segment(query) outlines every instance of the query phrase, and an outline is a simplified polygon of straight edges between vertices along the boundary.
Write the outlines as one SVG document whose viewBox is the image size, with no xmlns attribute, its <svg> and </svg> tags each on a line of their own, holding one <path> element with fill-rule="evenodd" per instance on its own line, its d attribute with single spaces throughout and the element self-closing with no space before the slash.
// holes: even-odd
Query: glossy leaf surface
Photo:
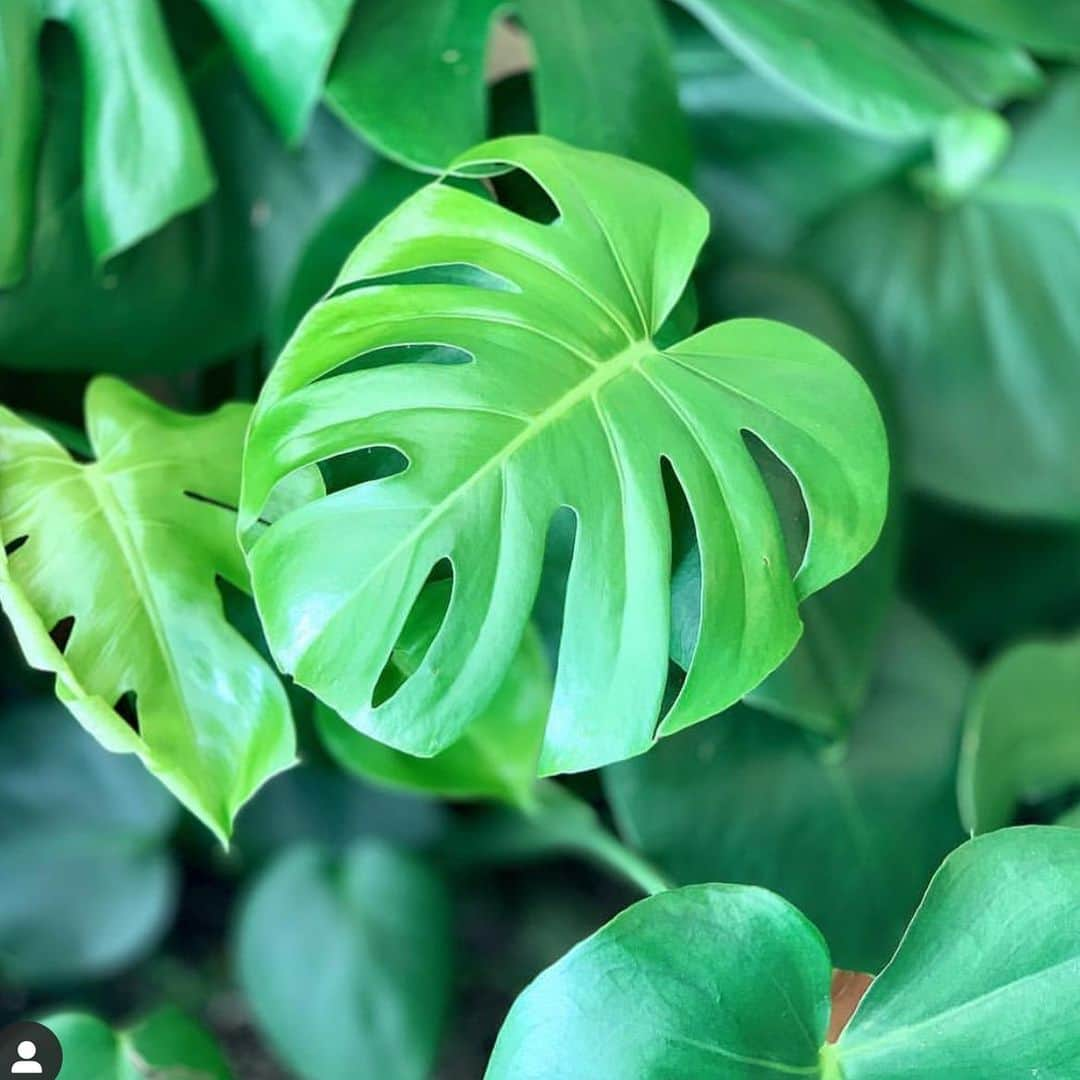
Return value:
<svg viewBox="0 0 1080 1080">
<path fill-rule="evenodd" d="M 436 171 L 489 134 L 485 64 L 492 23 L 506 9 L 501 0 L 368 0 L 357 5 L 327 85 L 328 101 L 378 149 L 410 166 Z M 678 109 L 666 34 L 655 0 L 520 0 L 513 8 L 528 34 L 536 64 L 533 77 L 540 130 L 578 145 L 625 155 L 662 168 L 683 179 L 690 169 L 685 123 Z M 408 89 L 401 88 L 400 72 L 409 72 Z"/>
<path fill-rule="evenodd" d="M 418 1080 L 429 1076 L 446 1009 L 450 978 L 449 905 L 441 883 L 422 863 L 375 842 L 354 847 L 338 859 L 309 848 L 294 849 L 271 866 L 256 882 L 240 914 L 235 948 L 238 977 L 264 1035 L 301 1080 L 355 1080 L 358 1062 L 372 1075 Z"/>
<path fill-rule="evenodd" d="M 64 1060 L 58 1080 L 136 1080 L 150 1076 L 165 1080 L 232 1080 L 233 1075 L 220 1049 L 204 1029 L 178 1010 L 165 1006 L 129 1028 L 116 1031 L 94 1016 L 80 1013 L 60 1013 L 45 1018 L 44 1022 L 58 1037 L 63 1048 Z"/>
<path fill-rule="evenodd" d="M 537 760 L 551 698 L 551 673 L 539 634 L 530 626 L 494 697 L 458 741 L 434 757 L 418 759 L 361 734 L 325 706 L 317 706 L 317 724 L 324 743 L 341 767 L 390 786 L 451 798 L 494 798 L 528 807 L 533 802 Z M 436 635 L 450 599 L 450 583 L 443 580 L 426 588 L 409 616 L 383 678 L 383 694 L 393 691 L 418 669 Z"/>
<path fill-rule="evenodd" d="M 104 752 L 58 704 L 8 705 L 0 724 L 0 860 L 11 869 L 0 892 L 0 979 L 27 985 L 108 975 L 145 954 L 163 934 L 174 905 L 175 874 L 165 843 L 177 817 L 177 803 L 130 757 Z"/>
<path fill-rule="evenodd" d="M 674 181 L 634 163 L 567 147 L 541 136 L 488 143 L 456 162 L 459 172 L 523 168 L 543 184 L 561 214 L 551 225 L 529 220 L 461 189 L 436 182 L 409 199 L 354 251 L 331 296 L 306 317 L 264 386 L 249 433 L 241 523 L 261 616 L 277 663 L 360 730 L 405 751 L 432 756 L 456 741 L 500 685 L 523 634 L 535 595 L 548 523 L 560 505 L 575 509 L 577 530 L 553 700 L 540 759 L 542 773 L 584 769 L 644 751 L 655 738 L 667 674 L 671 540 L 660 462 L 667 458 L 691 506 L 702 553 L 702 631 L 679 698 L 662 719 L 660 735 L 691 724 L 738 699 L 784 658 L 799 636 L 796 603 L 854 566 L 876 540 L 884 514 L 887 468 L 884 432 L 871 395 L 854 370 L 834 352 L 805 333 L 760 319 L 715 325 L 661 351 L 651 341 L 682 292 L 707 225 L 704 209 Z M 404 472 L 346 488 L 287 515 L 256 539 L 246 535 L 274 488 L 299 468 L 368 447 L 388 445 L 411 462 Z M 445 558 L 453 567 L 454 587 L 446 618 L 416 673 L 387 702 L 372 704 L 378 678 L 430 570 Z M 813 526 L 801 567 L 789 567 L 775 510 L 741 433 L 753 430 L 800 480 Z M 403 356 L 377 350 L 433 342 L 452 344 L 463 363 L 378 363 Z M 446 265 L 469 267 L 469 284 L 446 283 Z M 337 369 L 370 353 L 353 371 Z"/>
<path fill-rule="evenodd" d="M 1072 240 L 1080 212 L 1074 132 L 1080 116 L 1080 76 L 1063 77 L 1049 96 L 1018 120 L 1013 152 L 1002 167 L 959 205 L 939 208 L 912 189 L 899 184 L 868 194 L 836 214 L 806 240 L 804 257 L 838 288 L 872 332 L 878 354 L 891 373 L 907 445 L 910 480 L 922 489 L 984 510 L 1075 520 L 1080 516 L 1080 475 L 1074 466 L 1080 452 L 1080 367 L 1073 362 L 1079 331 L 1069 282 L 1080 269 L 1080 250 Z"/>
<path fill-rule="evenodd" d="M 829 1014 L 830 957 L 819 935 L 798 912 L 773 894 L 746 886 L 700 885 L 652 896 L 627 910 L 540 975 L 518 998 L 499 1034 L 486 1080 L 558 1080 L 588 1076 L 597 1080 L 654 1080 L 683 1075 L 720 1080 L 754 1080 L 793 1075 L 824 1080 L 931 1080 L 966 1075 L 995 1080 L 1023 1075 L 1070 1076 L 1080 1061 L 1080 1031 L 1071 1006 L 1080 987 L 1079 941 L 1080 835 L 1070 829 L 1036 827 L 1004 831 L 969 842 L 949 856 L 935 877 L 895 956 L 867 992 L 836 1044 L 823 1043 Z"/>
<path fill-rule="evenodd" d="M 294 763 L 294 739 L 288 701 L 275 673 L 225 620 L 215 576 L 243 589 L 248 579 L 234 532 L 241 445 L 249 407 L 230 404 L 203 418 L 173 413 L 114 379 L 100 378 L 91 384 L 86 397 L 87 432 L 97 460 L 80 465 L 50 436 L 5 410 L 0 411 L 0 534 L 6 550 L 0 565 L 0 600 L 30 665 L 56 674 L 56 695 L 107 750 L 134 753 L 181 801 L 219 836 L 227 837 L 236 811 L 268 777 Z"/>
<path fill-rule="evenodd" d="M 746 63 L 835 120 L 854 129 L 893 139 L 925 138 L 950 111 L 963 105 L 961 97 L 910 49 L 874 5 L 858 0 L 780 0 L 764 5 L 754 0 L 677 0 Z"/>
<path fill-rule="evenodd" d="M 725 880 L 767 887 L 783 895 L 817 924 L 831 947 L 836 967 L 876 973 L 887 962 L 940 859 L 963 838 L 956 810 L 954 790 L 960 725 L 969 679 L 968 667 L 932 626 L 910 609 L 902 606 L 888 618 L 866 704 L 854 716 L 847 743 L 830 743 L 756 709 L 741 705 L 659 745 L 647 755 L 608 769 L 605 782 L 622 835 L 677 883 Z"/>
<path fill-rule="evenodd" d="M 959 781 L 960 808 L 966 828 L 977 834 L 1012 824 L 1020 804 L 1058 795 L 1080 782 L 1080 639 L 1057 642 L 1034 642 L 1017 645 L 994 662 L 978 680 L 968 709 Z"/>
</svg>

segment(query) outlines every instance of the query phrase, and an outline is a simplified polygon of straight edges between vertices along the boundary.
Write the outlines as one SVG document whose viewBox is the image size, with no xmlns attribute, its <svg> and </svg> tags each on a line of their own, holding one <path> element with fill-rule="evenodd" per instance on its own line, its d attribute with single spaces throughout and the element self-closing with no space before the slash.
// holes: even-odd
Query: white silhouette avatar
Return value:
<svg viewBox="0 0 1080 1080">
<path fill-rule="evenodd" d="M 26 1039 L 17 1046 L 17 1054 L 21 1060 L 15 1063 L 10 1070 L 10 1075 L 43 1075 L 43 1066 L 35 1060 L 37 1049 L 36 1044 Z"/>
</svg>

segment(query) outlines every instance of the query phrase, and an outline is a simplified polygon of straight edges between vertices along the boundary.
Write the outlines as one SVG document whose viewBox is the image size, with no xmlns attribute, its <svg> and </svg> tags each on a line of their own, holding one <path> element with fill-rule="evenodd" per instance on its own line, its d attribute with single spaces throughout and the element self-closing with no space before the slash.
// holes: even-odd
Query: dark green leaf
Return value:
<svg viewBox="0 0 1080 1080">
<path fill-rule="evenodd" d="M 500 0 L 367 0 L 357 6 L 326 86 L 332 106 L 382 152 L 415 167 L 438 171 L 453 158 L 488 135 L 485 60 L 491 24 L 504 7 Z M 537 63 L 533 75 L 541 131 L 579 145 L 623 154 L 662 168 L 683 179 L 690 169 L 684 122 L 678 110 L 666 36 L 655 0 L 519 0 L 514 9 L 529 35 Z"/>
<path fill-rule="evenodd" d="M 82 466 L 48 435 L 0 408 L 0 539 L 7 545 L 0 561 L 0 600 L 30 665 L 56 674 L 56 695 L 107 750 L 134 753 L 197 816 L 220 837 L 227 837 L 236 811 L 267 778 L 294 763 L 294 738 L 288 702 L 278 678 L 252 647 L 224 620 L 216 575 L 243 589 L 248 579 L 235 534 L 241 443 L 250 408 L 230 404 L 207 416 L 191 417 L 171 412 L 114 379 L 101 378 L 91 383 L 86 400 L 87 430 L 97 461 Z M 117 711 L 126 697 L 134 717 Z"/>
<path fill-rule="evenodd" d="M 395 476 L 349 486 L 282 519 L 256 539 L 245 536 L 261 618 L 277 662 L 359 730 L 399 749 L 430 757 L 456 741 L 501 684 L 527 624 L 536 591 L 548 523 L 559 506 L 572 506 L 579 520 L 554 695 L 539 766 L 544 773 L 584 769 L 641 752 L 654 742 L 667 674 L 669 645 L 670 532 L 660 460 L 669 460 L 695 516 L 703 567 L 703 630 L 678 699 L 661 721 L 659 734 L 680 730 L 740 698 L 785 657 L 798 637 L 797 603 L 851 568 L 876 541 L 886 506 L 887 468 L 884 430 L 869 390 L 840 355 L 802 332 L 760 319 L 714 325 L 660 353 L 651 340 L 682 293 L 708 223 L 702 206 L 673 181 L 640 165 L 531 136 L 486 143 L 455 163 L 458 172 L 524 169 L 545 186 L 561 213 L 558 223 L 542 225 L 445 183 L 429 184 L 390 216 L 354 251 L 330 297 L 309 313 L 270 375 L 253 418 L 245 461 L 242 536 L 278 483 L 300 467 L 374 446 L 393 446 L 413 462 Z M 434 566 L 446 558 L 453 566 L 454 592 L 445 623 L 417 671 L 386 701 L 374 705 L 375 686 L 416 597 Z M 789 566 L 773 504 L 741 435 L 748 430 L 760 437 L 799 479 L 814 528 L 800 567 Z M 433 342 L 453 345 L 472 359 L 466 363 L 416 362 L 377 350 Z M 478 284 L 445 283 L 443 269 L 464 264 Z M 341 372 L 341 364 L 371 352 L 373 361 Z"/>
<path fill-rule="evenodd" d="M 836 121 L 859 131 L 894 139 L 927 138 L 946 115 L 963 104 L 963 99 L 907 46 L 873 4 L 857 0 L 775 0 L 767 5 L 755 0 L 677 0 L 746 63 Z"/>
<path fill-rule="evenodd" d="M 1080 366 L 1072 360 L 1080 345 L 1071 281 L 1080 274 L 1080 248 L 1073 239 L 1080 212 L 1080 144 L 1071 136 L 1080 121 L 1080 75 L 1063 78 L 1048 99 L 1019 122 L 1013 151 L 1003 167 L 959 205 L 941 208 L 902 184 L 860 198 L 809 235 L 803 256 L 840 290 L 873 333 L 878 355 L 892 373 L 907 446 L 911 481 L 923 490 L 986 510 L 1077 520 L 1080 513 Z"/>
<path fill-rule="evenodd" d="M 965 826 L 973 833 L 987 832 L 1013 823 L 1020 801 L 1034 802 L 1080 785 L 1080 638 L 1062 642 L 1033 642 L 1015 646 L 993 663 L 977 682 L 968 710 L 959 779 L 960 809 Z"/>
<path fill-rule="evenodd" d="M 839 1080 L 934 1080 L 964 1076 L 1001 1080 L 1022 1076 L 1072 1077 L 1080 1064 L 1080 1033 L 1073 1014 L 1080 983 L 1080 906 L 1080 835 L 1074 829 L 1036 828 L 1006 830 L 971 841 L 950 855 L 936 875 L 894 958 L 868 991 L 836 1045 L 823 1042 L 829 1014 L 830 958 L 818 933 L 794 908 L 764 890 L 728 885 L 698 885 L 650 897 L 627 910 L 540 975 L 518 998 L 498 1036 L 486 1080 L 661 1080 L 682 1075 L 709 1080 L 762 1080 L 783 1076 Z"/>
<path fill-rule="evenodd" d="M 240 914 L 235 948 L 238 978 L 266 1038 L 302 1080 L 354 1080 L 359 1073 L 399 1080 L 421 1080 L 429 1075 L 446 1011 L 450 976 L 449 904 L 440 881 L 418 861 L 372 842 L 356 846 L 339 859 L 306 848 L 295 849 L 271 866 L 256 882 Z"/>
<path fill-rule="evenodd" d="M 0 863 L 9 868 L 0 895 L 0 977 L 22 985 L 101 976 L 111 973 L 144 954 L 163 933 L 173 907 L 175 884 L 172 864 L 163 844 L 176 819 L 177 804 L 131 757 L 104 752 L 58 705 L 8 706 L 0 718 Z"/>
<path fill-rule="evenodd" d="M 659 894 L 630 907 L 536 978 L 516 1001 L 500 1031 L 485 1080 L 665 1080 L 676 1077 L 725 1080 L 762 1080 L 771 1075 L 814 1076 L 829 1014 L 830 962 L 825 944 L 813 926 L 784 900 L 763 890 L 736 886 L 702 885 Z"/>
<path fill-rule="evenodd" d="M 64 1060 L 58 1080 L 174 1080 L 232 1080 L 232 1074 L 220 1050 L 205 1030 L 176 1009 L 165 1006 L 131 1027 L 116 1032 L 96 1017 L 79 1013 L 60 1013 L 45 1018 L 44 1022 L 57 1036 L 63 1048 Z"/>
<path fill-rule="evenodd" d="M 955 804 L 955 766 L 963 704 L 969 680 L 966 665 L 932 627 L 910 609 L 901 607 L 889 618 L 868 700 L 853 722 L 848 743 L 831 744 L 743 705 L 662 743 L 649 754 L 609 769 L 604 776 L 622 834 L 677 883 L 722 879 L 772 888 L 803 910 L 822 930 L 840 968 L 879 971 L 894 947 L 941 857 L 962 839 Z"/>
<path fill-rule="evenodd" d="M 1017 42 L 1042 55 L 1075 59 L 1080 55 L 1080 2 L 1076 0 L 1056 0 L 1052 3 L 1034 5 L 1026 0 L 911 0 L 921 7 L 955 23 L 994 38 Z"/>
</svg>

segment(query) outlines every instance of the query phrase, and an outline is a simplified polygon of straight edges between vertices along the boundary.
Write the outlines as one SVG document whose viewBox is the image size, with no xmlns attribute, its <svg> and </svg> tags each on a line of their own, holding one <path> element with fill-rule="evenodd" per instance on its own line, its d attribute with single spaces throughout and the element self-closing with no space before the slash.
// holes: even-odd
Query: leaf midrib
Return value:
<svg viewBox="0 0 1080 1080">
<path fill-rule="evenodd" d="M 524 425 L 521 430 L 464 481 L 425 513 L 421 521 L 383 556 L 356 584 L 352 591 L 325 620 L 322 637 L 351 602 L 353 595 L 361 590 L 404 551 L 411 549 L 424 532 L 451 506 L 488 474 L 500 467 L 524 445 L 562 417 L 587 398 L 595 396 L 604 386 L 638 366 L 645 357 L 657 351 L 651 339 L 646 338 L 633 342 L 609 360 L 600 364 L 593 372 Z"/>
</svg>

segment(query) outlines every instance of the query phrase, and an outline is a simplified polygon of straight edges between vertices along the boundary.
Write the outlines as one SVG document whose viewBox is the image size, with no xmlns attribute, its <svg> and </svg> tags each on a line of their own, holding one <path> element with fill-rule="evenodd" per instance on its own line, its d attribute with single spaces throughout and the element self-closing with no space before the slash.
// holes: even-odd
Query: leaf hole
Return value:
<svg viewBox="0 0 1080 1080">
<path fill-rule="evenodd" d="M 700 634 L 702 610 L 701 558 L 696 523 L 684 488 L 670 460 L 661 456 L 660 466 L 667 505 L 671 532 L 670 601 L 671 618 L 670 641 L 671 656 L 683 669 L 688 667 Z M 669 692 L 673 676 L 669 671 Z"/>
<path fill-rule="evenodd" d="M 760 472 L 771 497 L 783 533 L 789 566 L 794 570 L 801 566 L 809 538 L 810 521 L 802 491 L 797 479 L 786 465 L 765 442 L 752 432 L 743 430 L 743 440 Z"/>
<path fill-rule="evenodd" d="M 136 734 L 141 736 L 141 732 L 137 704 L 137 693 L 133 690 L 128 690 L 119 697 L 113 706 L 114 710 Z"/>
<path fill-rule="evenodd" d="M 396 286 L 455 285 L 502 292 L 520 292 L 516 285 L 501 275 L 472 264 L 464 263 L 446 263 L 429 265 L 378 276 L 363 278 L 348 282 L 333 290 L 329 296 L 337 297 L 376 287 Z"/>
<path fill-rule="evenodd" d="M 358 448 L 324 459 L 318 463 L 328 495 L 400 473 L 409 465 L 409 459 L 401 451 L 393 447 L 379 445 Z"/>
<path fill-rule="evenodd" d="M 10 557 L 16 553 L 28 540 L 29 536 L 25 534 L 15 538 L 4 545 L 5 556 Z"/>
<path fill-rule="evenodd" d="M 71 637 L 75 623 L 75 615 L 68 615 L 57 621 L 49 632 L 50 638 L 61 653 L 65 652 Z"/>
<path fill-rule="evenodd" d="M 377 681 L 372 700 L 373 707 L 378 707 L 390 699 L 422 665 L 444 622 L 449 609 L 453 588 L 453 566 L 448 558 L 441 558 L 433 567 L 410 609 L 398 639 Z"/>
<path fill-rule="evenodd" d="M 551 194 L 532 174 L 522 168 L 512 168 L 491 177 L 492 188 L 499 204 L 522 217 L 541 225 L 555 225 L 561 218 L 561 211 Z"/>
<path fill-rule="evenodd" d="M 576 540 L 578 521 L 576 512 L 570 506 L 561 506 L 553 515 L 547 528 L 539 587 L 532 611 L 532 617 L 538 628 L 552 668 L 556 668 L 563 627 L 568 582 Z"/>
<path fill-rule="evenodd" d="M 414 343 L 381 347 L 352 357 L 319 376 L 316 382 L 360 371 L 371 370 L 396 364 L 418 364 L 459 365 L 473 362 L 474 358 L 470 352 L 456 346 L 437 343 Z"/>
</svg>

